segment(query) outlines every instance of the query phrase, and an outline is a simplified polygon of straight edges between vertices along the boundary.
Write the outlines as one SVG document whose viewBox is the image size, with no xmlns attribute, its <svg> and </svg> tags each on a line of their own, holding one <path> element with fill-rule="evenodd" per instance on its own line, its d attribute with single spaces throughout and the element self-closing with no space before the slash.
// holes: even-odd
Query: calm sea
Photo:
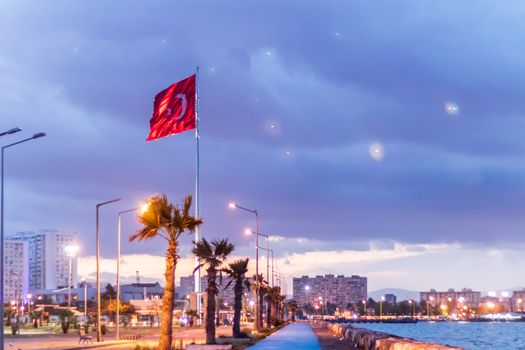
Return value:
<svg viewBox="0 0 525 350">
<path fill-rule="evenodd" d="M 404 337 L 408 337 L 418 340 L 445 344 L 462 347 L 469 350 L 492 350 L 499 349 L 512 350 L 516 349 L 525 350 L 525 322 L 509 322 L 511 323 L 497 322 L 419 322 L 415 324 L 360 324 L 355 326 L 384 332 Z"/>
</svg>

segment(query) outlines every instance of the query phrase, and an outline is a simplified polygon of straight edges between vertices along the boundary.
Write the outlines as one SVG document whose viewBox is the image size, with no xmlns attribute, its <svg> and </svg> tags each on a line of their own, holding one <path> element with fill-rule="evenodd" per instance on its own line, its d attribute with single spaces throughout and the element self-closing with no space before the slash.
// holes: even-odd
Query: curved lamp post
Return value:
<svg viewBox="0 0 525 350">
<path fill-rule="evenodd" d="M 97 342 L 101 341 L 101 304 L 100 281 L 100 246 L 99 223 L 99 208 L 102 206 L 122 200 L 119 198 L 118 198 L 96 204 L 96 267 L 97 275 L 96 273 L 97 293 Z"/>
<path fill-rule="evenodd" d="M 1 165 L 0 176 L 1 180 L 0 189 L 0 258 L 0 306 L 0 321 L 3 320 L 4 315 L 4 275 L 4 151 L 8 148 L 38 138 L 44 137 L 46 134 L 42 132 L 35 134 L 31 137 L 6 145 L 1 147 Z M 4 350 L 4 324 L 3 321 L 0 324 L 0 350 Z M 19 128 L 15 128 L 0 134 L 0 136 L 11 134 L 21 131 Z"/>
<path fill-rule="evenodd" d="M 120 329 L 119 325 L 120 309 L 120 263 L 121 257 L 120 259 L 121 247 L 121 216 L 126 213 L 133 212 L 139 210 L 143 213 L 148 209 L 149 205 L 150 204 L 146 203 L 138 207 L 122 211 L 118 213 L 118 220 L 117 243 L 117 277 L 116 275 L 117 282 L 117 286 L 116 319 L 116 326 L 115 339 L 118 340 L 120 339 Z"/>
<path fill-rule="evenodd" d="M 230 209 L 240 209 L 251 213 L 255 215 L 256 219 L 256 238 L 255 249 L 256 255 L 255 253 L 256 271 L 256 285 L 254 293 L 254 299 L 258 301 L 259 291 L 258 293 L 259 287 L 259 283 L 258 278 L 259 280 L 258 256 L 258 252 L 259 244 L 258 246 L 259 230 L 259 215 L 257 209 L 249 209 L 241 206 L 234 202 L 230 202 L 228 205 Z M 255 315 L 254 320 L 254 330 L 258 330 L 261 325 L 260 322 L 258 302 L 255 303 L 254 312 Z"/>
<path fill-rule="evenodd" d="M 69 245 L 64 248 L 66 255 L 69 259 L 69 264 L 68 285 L 68 309 L 70 309 L 71 305 L 71 297 L 72 277 L 72 260 L 76 255 L 78 251 L 78 246 L 74 245 Z"/>
</svg>

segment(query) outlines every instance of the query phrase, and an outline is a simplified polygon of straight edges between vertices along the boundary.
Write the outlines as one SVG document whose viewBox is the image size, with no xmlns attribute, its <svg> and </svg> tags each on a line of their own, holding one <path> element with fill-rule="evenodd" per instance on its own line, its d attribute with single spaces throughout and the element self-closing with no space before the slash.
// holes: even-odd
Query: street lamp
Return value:
<svg viewBox="0 0 525 350">
<path fill-rule="evenodd" d="M 308 304 L 308 291 L 310 290 L 310 286 L 308 285 L 307 285 L 304 287 L 305 291 L 305 306 L 309 305 Z"/>
<path fill-rule="evenodd" d="M 259 313 L 259 300 L 258 298 L 259 294 L 258 290 L 259 290 L 259 279 L 258 256 L 258 250 L 259 246 L 258 242 L 259 236 L 259 215 L 257 209 L 249 209 L 241 206 L 231 201 L 228 205 L 230 209 L 235 209 L 235 208 L 243 210 L 254 214 L 256 218 L 256 236 L 255 251 L 256 273 L 256 286 L 254 292 L 254 298 L 257 302 L 255 303 L 254 314 L 254 330 L 258 330 L 258 328 L 263 325 L 260 324 L 261 320 Z"/>
<path fill-rule="evenodd" d="M 97 342 L 101 341 L 101 303 L 100 280 L 100 245 L 99 222 L 99 208 L 102 206 L 122 200 L 119 198 L 118 198 L 96 204 L 96 267 L 97 275 L 96 273 L 97 291 Z"/>
<path fill-rule="evenodd" d="M 116 282 L 117 286 L 116 319 L 116 328 L 115 337 L 117 341 L 121 338 L 119 333 L 120 329 L 119 323 L 120 309 L 120 263 L 121 257 L 120 259 L 121 249 L 121 218 L 122 214 L 123 214 L 140 210 L 142 214 L 147 211 L 149 207 L 149 203 L 145 203 L 138 207 L 122 211 L 118 213 L 118 219 L 117 242 L 117 267 Z"/>
<path fill-rule="evenodd" d="M 82 279 L 82 281 L 84 289 L 84 314 L 87 322 L 88 319 L 87 318 L 88 313 L 87 312 L 87 284 L 85 279 Z"/>
<path fill-rule="evenodd" d="M 68 309 L 70 309 L 71 305 L 71 297 L 72 277 L 72 260 L 76 255 L 78 251 L 78 246 L 74 245 L 69 245 L 64 248 L 66 254 L 69 258 L 69 264 L 68 285 Z"/>
<path fill-rule="evenodd" d="M 266 249 L 261 247 L 257 247 L 259 248 L 267 251 L 267 274 L 266 276 L 269 284 L 270 281 L 269 270 L 269 251 L 270 253 L 269 244 L 269 235 L 258 233 L 259 236 L 262 236 L 266 238 Z M 254 232 L 250 229 L 249 228 L 245 229 L 245 235 L 251 235 L 255 233 Z M 273 279 L 273 274 L 272 277 L 272 287 L 274 286 Z M 272 264 L 272 273 L 273 271 L 273 262 Z M 273 255 L 273 250 L 272 252 L 272 257 Z M 256 234 L 257 236 L 257 233 L 254 234 Z"/>
<path fill-rule="evenodd" d="M 0 350 L 4 350 L 4 325 L 3 321 L 4 315 L 4 307 L 3 309 L 4 301 L 4 151 L 8 148 L 25 142 L 45 136 L 46 134 L 41 132 L 33 135 L 33 136 L 1 147 L 1 151 L 0 190 L 0 277 L 1 275 L 0 282 Z M 18 127 L 5 132 L 4 134 L 11 134 L 20 131 Z"/>
<path fill-rule="evenodd" d="M 409 304 L 413 306 L 412 314 L 412 318 L 414 318 L 415 314 L 415 303 L 411 298 L 408 302 Z"/>
<path fill-rule="evenodd" d="M 17 128 L 13 128 L 9 130 L 2 132 L 0 132 L 0 137 L 3 136 L 15 133 L 23 130 L 19 129 L 21 128 L 15 127 Z"/>
<path fill-rule="evenodd" d="M 27 297 L 28 303 L 28 314 L 31 321 L 31 304 L 32 294 L 28 293 L 26 297 Z"/>
<path fill-rule="evenodd" d="M 384 299 L 385 301 L 385 296 L 381 296 L 380 301 L 380 320 L 382 317 L 382 306 Z"/>
<path fill-rule="evenodd" d="M 427 300 L 427 318 L 430 318 L 429 309 L 429 303 Z M 429 296 L 428 301 L 429 299 L 432 303 L 434 299 L 434 297 L 433 296 Z"/>
</svg>

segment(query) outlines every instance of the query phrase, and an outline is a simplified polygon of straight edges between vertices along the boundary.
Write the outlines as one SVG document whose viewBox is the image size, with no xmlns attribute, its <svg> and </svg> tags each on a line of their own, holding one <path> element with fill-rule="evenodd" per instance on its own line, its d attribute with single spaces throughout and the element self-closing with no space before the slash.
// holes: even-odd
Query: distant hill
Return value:
<svg viewBox="0 0 525 350">
<path fill-rule="evenodd" d="M 368 292 L 368 297 L 374 299 L 375 301 L 379 301 L 381 296 L 388 294 L 392 294 L 396 295 L 398 301 L 406 300 L 411 299 L 419 301 L 420 296 L 418 291 L 413 291 L 397 288 L 386 288 L 375 291 Z"/>
</svg>

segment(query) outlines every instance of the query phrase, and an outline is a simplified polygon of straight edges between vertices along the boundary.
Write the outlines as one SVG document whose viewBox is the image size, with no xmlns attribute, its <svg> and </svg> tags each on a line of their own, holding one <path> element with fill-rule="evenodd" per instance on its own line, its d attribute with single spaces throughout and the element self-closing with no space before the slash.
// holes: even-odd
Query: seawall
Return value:
<svg viewBox="0 0 525 350">
<path fill-rule="evenodd" d="M 341 323 L 334 323 L 326 321 L 316 320 L 311 322 L 318 326 L 323 327 L 328 329 L 330 333 L 349 343 L 353 346 L 363 350 L 450 350 L 464 350 L 461 348 L 445 345 L 418 341 L 410 338 L 404 338 L 385 333 L 373 331 L 367 329 L 354 327 L 349 324 Z"/>
</svg>

